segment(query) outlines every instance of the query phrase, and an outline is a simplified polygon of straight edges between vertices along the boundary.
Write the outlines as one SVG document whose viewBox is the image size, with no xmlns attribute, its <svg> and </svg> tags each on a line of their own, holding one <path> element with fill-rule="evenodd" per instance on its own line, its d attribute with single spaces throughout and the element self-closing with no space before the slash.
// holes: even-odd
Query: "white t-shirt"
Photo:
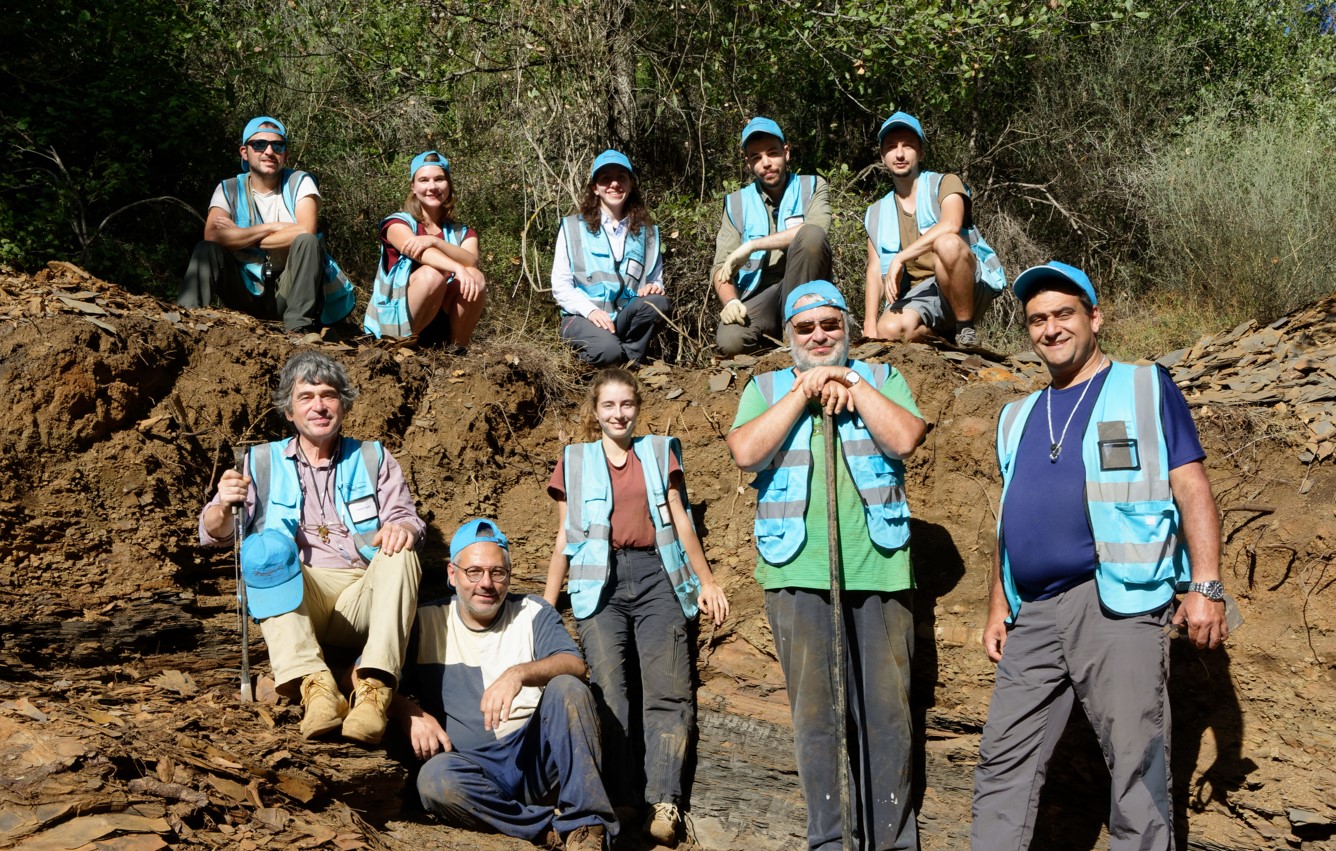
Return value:
<svg viewBox="0 0 1336 851">
<path fill-rule="evenodd" d="M 283 201 L 281 185 L 275 192 L 258 192 L 250 185 L 250 193 L 261 222 L 296 223 L 295 216 L 289 212 Z M 235 222 L 236 218 L 235 211 L 229 203 L 223 188 L 225 182 L 236 182 L 234 177 L 221 182 L 216 186 L 210 201 L 210 208 L 220 208 Z M 319 198 L 320 194 L 314 179 L 309 178 L 300 181 L 293 206 L 306 196 Z M 287 248 L 270 250 L 269 257 L 276 270 L 282 270 L 285 266 L 288 253 Z M 238 262 L 249 262 L 254 258 L 239 252 L 233 252 Z"/>
</svg>

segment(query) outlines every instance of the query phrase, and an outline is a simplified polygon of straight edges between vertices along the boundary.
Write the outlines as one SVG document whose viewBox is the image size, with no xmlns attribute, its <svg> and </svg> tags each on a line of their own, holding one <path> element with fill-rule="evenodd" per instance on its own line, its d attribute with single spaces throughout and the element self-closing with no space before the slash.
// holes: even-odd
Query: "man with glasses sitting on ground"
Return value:
<svg viewBox="0 0 1336 851">
<path fill-rule="evenodd" d="M 406 732 L 417 757 L 424 760 L 416 785 L 423 807 L 449 824 L 556 845 L 555 832 L 569 851 L 600 851 L 617 833 L 617 823 L 600 775 L 602 757 L 594 699 L 584 680 L 587 666 L 556 611 L 539 596 L 508 593 L 511 573 L 508 539 L 491 520 L 477 519 L 465 523 L 451 539 L 448 579 L 455 592 L 450 599 L 420 605 L 410 642 L 403 689 L 414 701 L 397 694 L 390 711 Z"/>
<path fill-rule="evenodd" d="M 317 232 L 320 195 L 315 178 L 307 172 L 287 168 L 288 131 L 279 120 L 262 115 L 247 123 L 241 138 L 242 173 L 218 183 L 210 202 L 202 241 L 196 244 L 178 295 L 177 305 L 188 308 L 208 307 L 216 295 L 223 305 L 265 319 L 280 320 L 294 343 L 314 344 L 321 342 L 321 327 L 335 324 L 351 312 L 356 298 L 351 284 L 324 250 Z"/>
<path fill-rule="evenodd" d="M 849 319 L 845 297 L 828 281 L 813 281 L 795 288 L 784 302 L 784 340 L 790 344 L 795 367 L 755 376 L 745 389 L 727 443 L 739 468 L 756 473 L 758 503 L 755 530 L 759 555 L 755 576 L 765 591 L 765 605 L 790 700 L 799 777 L 808 809 L 808 844 L 811 849 L 838 847 L 842 834 L 838 750 L 848 748 L 857 848 L 917 849 L 917 834 L 911 794 L 910 661 L 913 645 L 912 590 L 904 459 L 913 452 L 927 430 L 904 378 L 891 366 L 848 359 Z M 836 499 L 845 647 L 833 646 L 828 499 Z M 847 672 L 850 725 L 836 703 L 829 671 L 842 662 Z M 825 440 L 836 442 L 835 494 L 827 495 Z M 824 434 L 823 411 L 833 414 L 834 435 Z"/>
</svg>

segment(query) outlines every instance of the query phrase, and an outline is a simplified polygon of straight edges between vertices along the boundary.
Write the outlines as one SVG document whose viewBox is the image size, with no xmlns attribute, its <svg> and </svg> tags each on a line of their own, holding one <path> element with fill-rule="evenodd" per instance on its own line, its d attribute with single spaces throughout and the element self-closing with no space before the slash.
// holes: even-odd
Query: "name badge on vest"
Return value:
<svg viewBox="0 0 1336 851">
<path fill-rule="evenodd" d="M 356 525 L 377 517 L 377 507 L 374 495 L 370 495 L 347 503 L 347 507 L 350 517 Z"/>
<path fill-rule="evenodd" d="M 784 225 L 784 229 L 787 230 L 802 226 L 805 221 L 805 217 L 801 215 L 796 216 L 791 216 L 785 219 Z"/>
<path fill-rule="evenodd" d="M 644 271 L 644 266 L 639 260 L 632 259 L 627 261 L 626 273 L 628 277 L 632 278 L 638 281 L 640 280 Z"/>
<path fill-rule="evenodd" d="M 671 522 L 671 517 L 668 504 L 666 502 L 658 504 L 657 509 L 659 516 L 661 526 L 668 526 Z"/>
<path fill-rule="evenodd" d="M 1102 421 L 1097 424 L 1100 468 L 1105 471 L 1135 471 L 1140 469 L 1140 464 L 1137 438 L 1129 438 L 1126 423 L 1120 421 Z"/>
</svg>

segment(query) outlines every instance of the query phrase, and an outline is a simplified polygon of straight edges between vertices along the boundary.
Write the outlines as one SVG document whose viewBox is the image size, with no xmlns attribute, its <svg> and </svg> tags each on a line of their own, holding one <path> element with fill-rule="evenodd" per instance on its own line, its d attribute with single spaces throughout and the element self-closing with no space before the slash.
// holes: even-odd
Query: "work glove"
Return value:
<svg viewBox="0 0 1336 851">
<path fill-rule="evenodd" d="M 720 319 L 723 324 L 744 324 L 747 318 L 747 309 L 740 299 L 734 297 L 723 307 L 720 313 Z"/>
</svg>

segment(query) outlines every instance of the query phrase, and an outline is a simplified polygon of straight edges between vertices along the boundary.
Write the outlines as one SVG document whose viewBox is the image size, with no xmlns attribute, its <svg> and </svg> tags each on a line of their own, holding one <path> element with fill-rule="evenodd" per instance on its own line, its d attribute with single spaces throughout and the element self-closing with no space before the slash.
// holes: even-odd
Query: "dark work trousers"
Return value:
<svg viewBox="0 0 1336 851">
<path fill-rule="evenodd" d="M 785 253 L 783 279 L 769 286 L 763 285 L 742 301 L 747 310 L 747 325 L 720 323 L 716 335 L 716 344 L 721 354 L 732 355 L 765 348 L 771 345 L 764 337 L 782 339 L 783 326 L 782 317 L 784 303 L 792 289 L 814 280 L 830 280 L 832 269 L 832 253 L 826 232 L 818 226 L 808 224 L 801 227 Z"/>
<path fill-rule="evenodd" d="M 240 265 L 232 253 L 218 243 L 203 241 L 196 244 L 178 295 L 177 304 L 187 308 L 208 307 L 216 296 L 226 307 L 268 320 L 282 319 L 287 331 L 314 331 L 320 329 L 324 295 L 324 252 L 317 235 L 301 234 L 291 244 L 285 266 L 278 278 L 276 292 L 267 291 L 256 297 L 244 284 Z"/>
<path fill-rule="evenodd" d="M 695 720 L 686 619 L 657 551 L 651 550 L 613 550 L 608 578 L 599 607 L 592 616 L 576 621 L 590 673 L 591 687 L 602 711 L 607 785 L 616 805 L 639 805 L 642 788 L 645 803 L 680 803 L 683 767 L 688 742 Z M 632 738 L 633 724 L 631 694 L 640 691 L 644 781 L 641 786 L 636 758 L 642 749 Z M 630 688 L 628 670 L 639 669 L 639 689 Z"/>
<path fill-rule="evenodd" d="M 653 336 L 661 326 L 672 305 L 665 295 L 649 295 L 633 299 L 620 310 L 614 320 L 615 334 L 599 327 L 584 317 L 573 315 L 563 316 L 560 321 L 560 336 L 574 348 L 581 359 L 598 368 L 612 367 L 629 361 L 642 361 Z"/>
<path fill-rule="evenodd" d="M 588 688 L 577 677 L 562 674 L 549 681 L 536 710 L 524 729 L 487 746 L 469 750 L 438 753 L 422 765 L 416 785 L 423 807 L 449 824 L 492 831 L 534 842 L 543 838 L 550 826 L 563 835 L 581 826 L 604 825 L 612 837 L 619 829 L 600 776 L 600 747 L 595 703 Z M 554 805 L 560 812 L 554 818 Z"/>
<path fill-rule="evenodd" d="M 1163 630 L 1171 615 L 1168 606 L 1144 615 L 1125 617 L 1109 615 L 1101 606 L 1093 578 L 1047 600 L 1024 603 L 1006 639 L 976 765 L 971 838 L 972 851 L 1020 851 L 1029 847 L 1047 764 L 1065 728 L 1075 701 L 1079 700 L 1092 725 L 1112 777 L 1108 848 L 1113 851 L 1173 851 L 1170 761 L 1169 638 Z"/>
<path fill-rule="evenodd" d="M 832 674 L 834 663 L 829 592 L 794 588 L 765 591 L 766 610 L 785 679 L 791 709 L 799 778 L 808 810 L 808 848 L 829 850 L 843 848 L 838 773 L 838 750 L 846 747 L 849 754 L 856 848 L 871 851 L 918 848 L 917 826 L 911 797 L 912 743 L 909 693 L 913 644 L 912 592 L 842 592 L 848 718 L 838 716 Z"/>
</svg>

